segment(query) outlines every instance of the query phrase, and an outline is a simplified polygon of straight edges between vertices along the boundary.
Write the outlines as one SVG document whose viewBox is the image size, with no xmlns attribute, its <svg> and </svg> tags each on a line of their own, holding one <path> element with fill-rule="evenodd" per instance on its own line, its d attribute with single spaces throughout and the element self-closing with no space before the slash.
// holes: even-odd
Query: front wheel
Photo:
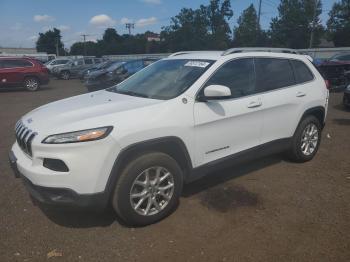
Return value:
<svg viewBox="0 0 350 262">
<path fill-rule="evenodd" d="M 314 116 L 306 116 L 300 123 L 292 139 L 292 144 L 289 153 L 291 159 L 296 162 L 305 162 L 311 160 L 315 155 L 318 150 L 320 144 L 321 138 L 321 124 L 318 119 Z"/>
<path fill-rule="evenodd" d="M 38 79 L 34 77 L 27 77 L 26 79 L 25 77 L 24 84 L 24 88 L 25 86 L 26 90 L 31 91 L 37 91 L 39 89 L 40 85 L 40 83 Z"/>
<path fill-rule="evenodd" d="M 65 80 L 69 80 L 70 78 L 70 72 L 68 71 L 62 71 L 60 74 L 60 78 Z"/>
<path fill-rule="evenodd" d="M 117 182 L 112 200 L 113 207 L 121 219 L 127 224 L 133 226 L 142 226 L 154 223 L 168 216 L 175 208 L 178 202 L 182 189 L 183 178 L 181 169 L 175 160 L 168 155 L 159 152 L 148 153 L 137 158 L 130 162 L 123 170 Z"/>
</svg>

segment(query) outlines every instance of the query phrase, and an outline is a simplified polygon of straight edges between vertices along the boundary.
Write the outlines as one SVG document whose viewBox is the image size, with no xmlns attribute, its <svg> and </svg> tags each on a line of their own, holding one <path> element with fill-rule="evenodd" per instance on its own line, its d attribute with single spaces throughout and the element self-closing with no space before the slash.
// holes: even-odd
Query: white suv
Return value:
<svg viewBox="0 0 350 262">
<path fill-rule="evenodd" d="M 9 155 L 11 163 L 16 175 L 22 177 L 32 196 L 41 202 L 60 205 L 104 207 L 111 203 L 119 217 L 131 225 L 144 225 L 156 222 L 171 213 L 180 197 L 183 184 L 194 180 L 217 168 L 222 168 L 240 160 L 287 150 L 292 159 L 298 162 L 311 161 L 318 149 L 327 110 L 329 93 L 324 80 L 309 60 L 302 55 L 284 53 L 279 50 L 260 52 L 233 49 L 228 51 L 184 52 L 176 53 L 145 68 L 123 82 L 108 89 L 69 98 L 42 106 L 23 116 L 16 125 L 15 130 L 17 139 Z"/>
</svg>

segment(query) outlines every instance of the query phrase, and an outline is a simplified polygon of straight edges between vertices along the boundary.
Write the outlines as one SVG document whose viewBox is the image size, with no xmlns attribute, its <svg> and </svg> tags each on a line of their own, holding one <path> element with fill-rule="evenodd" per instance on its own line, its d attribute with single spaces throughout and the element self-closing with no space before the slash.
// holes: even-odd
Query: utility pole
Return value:
<svg viewBox="0 0 350 262">
<path fill-rule="evenodd" d="M 136 24 L 133 23 L 127 23 L 125 24 L 126 28 L 127 30 L 128 28 L 129 34 L 130 36 L 131 34 L 131 29 L 134 29 L 134 25 Z"/>
<path fill-rule="evenodd" d="M 312 48 L 314 40 L 314 31 L 316 23 L 316 15 L 318 3 L 319 0 L 314 0 L 315 3 L 314 8 L 313 18 L 312 22 L 311 29 L 310 39 L 309 48 Z"/>
<path fill-rule="evenodd" d="M 259 0 L 258 16 L 258 30 L 260 28 L 260 24 L 261 10 L 262 0 Z"/>
<path fill-rule="evenodd" d="M 83 37 L 83 42 L 84 52 L 84 56 L 86 56 L 86 37 L 90 35 L 84 34 L 80 35 Z"/>
<path fill-rule="evenodd" d="M 58 45 L 59 39 L 57 36 L 55 40 L 57 41 L 55 41 L 56 53 L 57 58 L 59 55 L 59 50 Z"/>
</svg>

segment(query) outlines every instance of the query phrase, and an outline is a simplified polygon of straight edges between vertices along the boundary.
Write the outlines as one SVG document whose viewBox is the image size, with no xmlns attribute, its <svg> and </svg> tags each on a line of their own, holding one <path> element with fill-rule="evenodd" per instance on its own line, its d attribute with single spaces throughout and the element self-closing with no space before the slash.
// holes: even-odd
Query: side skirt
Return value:
<svg viewBox="0 0 350 262">
<path fill-rule="evenodd" d="M 195 168 L 193 168 L 191 173 L 187 176 L 186 183 L 192 182 L 204 176 L 217 170 L 225 169 L 226 168 L 232 166 L 269 155 L 285 151 L 290 148 L 291 144 L 292 138 L 283 138 L 285 139 L 280 139 L 263 144 L 234 154 L 205 164 Z"/>
</svg>

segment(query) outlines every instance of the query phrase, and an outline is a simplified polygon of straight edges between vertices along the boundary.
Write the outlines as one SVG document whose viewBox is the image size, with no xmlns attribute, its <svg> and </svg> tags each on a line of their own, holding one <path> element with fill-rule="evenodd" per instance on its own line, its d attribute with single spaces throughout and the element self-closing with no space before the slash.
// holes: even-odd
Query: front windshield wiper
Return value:
<svg viewBox="0 0 350 262">
<path fill-rule="evenodd" d="M 142 94 L 132 91 L 127 90 L 123 90 L 123 91 L 115 89 L 115 90 L 117 93 L 129 95 L 134 96 L 140 97 L 149 98 L 149 96 L 144 94 Z"/>
</svg>

